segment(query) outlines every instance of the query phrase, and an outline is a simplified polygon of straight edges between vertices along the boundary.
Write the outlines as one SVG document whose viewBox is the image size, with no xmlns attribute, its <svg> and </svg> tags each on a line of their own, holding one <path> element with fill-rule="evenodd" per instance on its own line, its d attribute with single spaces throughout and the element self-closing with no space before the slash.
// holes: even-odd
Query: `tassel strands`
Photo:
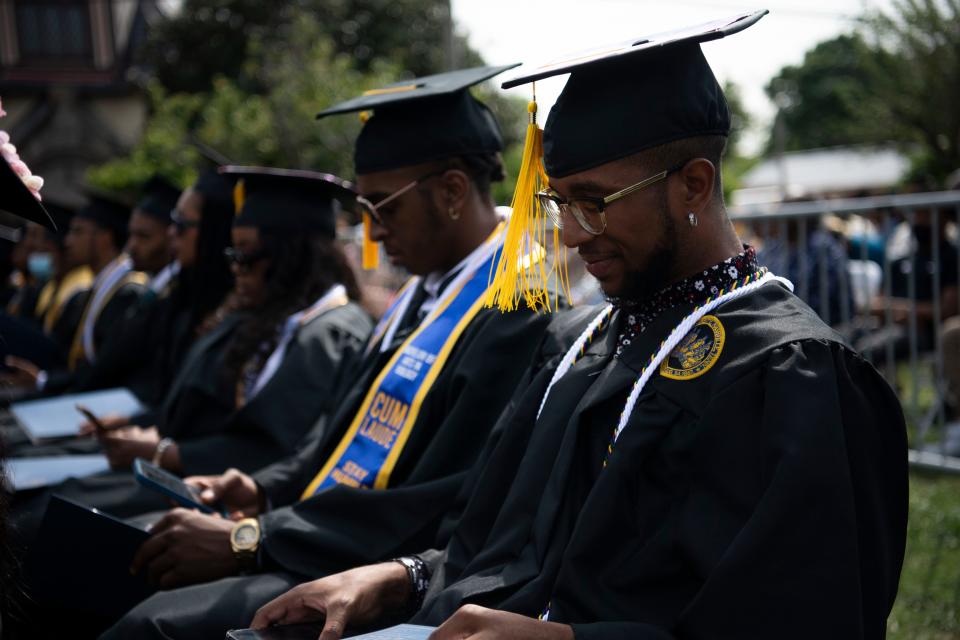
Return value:
<svg viewBox="0 0 960 640">
<path fill-rule="evenodd" d="M 543 162 L 543 133 L 536 121 L 537 107 L 535 89 L 533 99 L 528 106 L 529 118 L 520 171 L 511 205 L 512 211 L 507 228 L 503 251 L 492 273 L 484 306 L 498 308 L 504 312 L 519 309 L 521 297 L 530 309 L 551 311 L 557 308 L 559 295 L 563 293 L 569 297 L 569 288 L 565 249 L 560 241 L 559 231 L 547 217 L 536 194 L 549 184 Z M 548 267 L 544 258 L 548 226 L 553 229 L 554 262 Z M 556 290 L 551 297 L 549 286 L 552 280 L 556 280 Z"/>
<path fill-rule="evenodd" d="M 379 245 L 372 241 L 370 234 L 371 222 L 370 216 L 367 212 L 363 212 L 362 217 L 363 232 L 362 247 L 362 268 L 365 270 L 374 270 L 378 268 L 379 264 Z"/>
</svg>

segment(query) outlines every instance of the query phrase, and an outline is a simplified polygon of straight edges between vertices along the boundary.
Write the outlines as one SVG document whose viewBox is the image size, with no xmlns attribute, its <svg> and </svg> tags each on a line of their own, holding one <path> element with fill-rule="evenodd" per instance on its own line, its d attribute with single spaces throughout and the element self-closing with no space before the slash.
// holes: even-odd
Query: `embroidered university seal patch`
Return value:
<svg viewBox="0 0 960 640">
<path fill-rule="evenodd" d="M 700 376 L 709 371 L 719 358 L 725 341 L 725 331 L 719 319 L 711 315 L 705 315 L 693 328 L 661 364 L 660 373 L 666 378 L 678 380 L 689 380 Z"/>
</svg>

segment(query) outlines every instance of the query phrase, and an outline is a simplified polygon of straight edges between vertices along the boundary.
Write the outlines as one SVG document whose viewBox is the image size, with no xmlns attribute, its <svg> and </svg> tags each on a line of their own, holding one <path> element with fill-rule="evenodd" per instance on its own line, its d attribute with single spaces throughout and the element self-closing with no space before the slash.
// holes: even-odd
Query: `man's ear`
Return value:
<svg viewBox="0 0 960 640">
<path fill-rule="evenodd" d="M 717 169 L 712 162 L 704 158 L 695 158 L 688 162 L 678 173 L 678 182 L 680 186 L 680 192 L 681 204 L 685 212 L 692 212 L 699 215 L 713 199 L 716 182 L 716 175 Z"/>
<path fill-rule="evenodd" d="M 466 207 L 468 200 L 471 187 L 471 181 L 465 172 L 459 169 L 452 169 L 445 172 L 439 179 L 441 181 L 443 197 L 443 211 L 446 212 L 452 210 L 459 213 Z"/>
</svg>

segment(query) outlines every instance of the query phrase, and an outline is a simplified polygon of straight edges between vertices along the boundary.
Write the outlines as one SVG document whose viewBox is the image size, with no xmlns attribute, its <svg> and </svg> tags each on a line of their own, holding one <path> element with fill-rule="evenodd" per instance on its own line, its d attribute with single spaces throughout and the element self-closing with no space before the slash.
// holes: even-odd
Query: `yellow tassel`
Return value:
<svg viewBox="0 0 960 640">
<path fill-rule="evenodd" d="M 362 266 L 364 270 L 374 270 L 378 268 L 379 262 L 379 247 L 378 243 L 373 242 L 370 236 L 371 219 L 368 213 L 363 212 L 362 216 L 363 230 L 362 253 Z"/>
<path fill-rule="evenodd" d="M 518 309 L 521 297 L 530 309 L 535 311 L 556 309 L 560 293 L 569 296 L 565 249 L 560 240 L 559 231 L 547 217 L 536 194 L 547 187 L 548 180 L 543 163 L 543 133 L 536 123 L 537 104 L 535 99 L 528 104 L 529 119 L 520 170 L 511 204 L 512 212 L 508 223 L 503 251 L 492 273 L 485 301 L 487 307 L 497 307 L 502 311 L 512 311 Z M 553 229 L 554 261 L 548 270 L 546 263 L 546 239 L 548 227 Z M 557 287 L 551 300 L 550 282 L 555 279 Z"/>
<path fill-rule="evenodd" d="M 233 197 L 235 209 L 235 215 L 239 215 L 245 201 L 245 190 L 244 179 L 239 179 L 236 184 L 233 191 Z"/>
</svg>

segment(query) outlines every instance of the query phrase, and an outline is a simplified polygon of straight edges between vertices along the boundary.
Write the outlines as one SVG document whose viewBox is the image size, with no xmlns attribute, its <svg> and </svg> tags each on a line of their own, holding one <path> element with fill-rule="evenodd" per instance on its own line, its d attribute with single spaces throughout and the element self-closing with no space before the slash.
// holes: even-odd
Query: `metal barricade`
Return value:
<svg viewBox="0 0 960 640">
<path fill-rule="evenodd" d="M 944 352 L 944 321 L 960 316 L 958 236 L 960 229 L 960 191 L 951 191 L 730 207 L 729 213 L 745 241 L 757 245 L 761 258 L 774 272 L 794 280 L 795 292 L 856 347 L 885 375 L 900 397 L 909 427 L 912 464 L 960 474 L 960 408 L 955 403 L 949 373 L 960 378 L 960 353 Z M 948 323 L 947 332 L 960 331 L 960 319 Z"/>
</svg>

